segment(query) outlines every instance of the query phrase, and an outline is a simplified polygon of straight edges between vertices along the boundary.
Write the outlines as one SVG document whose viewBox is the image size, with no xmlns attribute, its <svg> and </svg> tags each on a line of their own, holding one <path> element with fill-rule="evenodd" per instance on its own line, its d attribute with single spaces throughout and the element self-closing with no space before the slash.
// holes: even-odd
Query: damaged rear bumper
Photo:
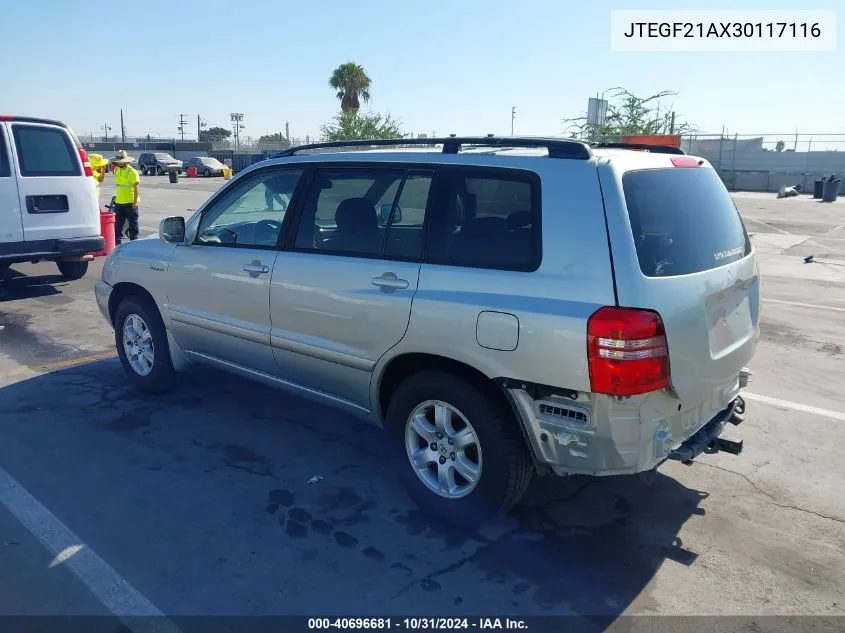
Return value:
<svg viewBox="0 0 845 633">
<path fill-rule="evenodd" d="M 600 476 L 629 475 L 652 470 L 669 460 L 677 460 L 687 464 L 703 453 L 726 452 L 737 455 L 743 450 L 743 442 L 723 436 L 727 424 L 739 425 L 742 421 L 745 405 L 740 392 L 748 385 L 750 373 L 744 367 L 737 377 L 714 389 L 712 404 L 721 403 L 724 408 L 714 414 L 710 403 L 682 409 L 682 403 L 669 392 L 657 392 L 635 398 L 614 398 L 587 393 L 561 390 L 551 394 L 515 381 L 509 381 L 502 385 L 520 422 L 538 472 L 545 473 L 550 471 L 560 476 L 579 475 Z"/>
</svg>

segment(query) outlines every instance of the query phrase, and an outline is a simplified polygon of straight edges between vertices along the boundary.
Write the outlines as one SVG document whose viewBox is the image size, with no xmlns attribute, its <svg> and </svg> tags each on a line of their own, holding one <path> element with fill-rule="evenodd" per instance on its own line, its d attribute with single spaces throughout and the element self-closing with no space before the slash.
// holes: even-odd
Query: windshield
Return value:
<svg viewBox="0 0 845 633">
<path fill-rule="evenodd" d="M 162 160 L 176 160 L 170 154 L 166 153 L 155 153 L 154 155 L 157 159 Z"/>
<path fill-rule="evenodd" d="M 210 167 L 222 167 L 223 165 L 217 159 L 209 157 L 205 157 L 200 159 L 203 164 Z"/>
<path fill-rule="evenodd" d="M 715 170 L 706 168 L 667 168 L 628 172 L 623 177 L 623 188 L 641 271 L 648 277 L 684 275 L 708 270 L 740 260 L 750 253 L 751 247 L 744 225 L 730 195 Z"/>
</svg>

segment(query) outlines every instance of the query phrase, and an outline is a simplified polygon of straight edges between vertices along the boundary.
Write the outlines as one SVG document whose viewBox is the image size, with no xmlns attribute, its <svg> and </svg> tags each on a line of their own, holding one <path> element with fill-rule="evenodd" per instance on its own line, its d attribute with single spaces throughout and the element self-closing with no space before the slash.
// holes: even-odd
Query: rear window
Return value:
<svg viewBox="0 0 845 633">
<path fill-rule="evenodd" d="M 627 172 L 622 179 L 625 198 L 641 271 L 648 277 L 677 276 L 709 270 L 740 260 L 750 253 L 751 245 L 737 208 L 715 170 L 706 168 L 671 168 Z"/>
<path fill-rule="evenodd" d="M 70 176 L 82 176 L 78 153 L 67 133 L 60 128 L 33 126 L 13 125 L 13 131 L 21 173 L 25 177 Z"/>
</svg>

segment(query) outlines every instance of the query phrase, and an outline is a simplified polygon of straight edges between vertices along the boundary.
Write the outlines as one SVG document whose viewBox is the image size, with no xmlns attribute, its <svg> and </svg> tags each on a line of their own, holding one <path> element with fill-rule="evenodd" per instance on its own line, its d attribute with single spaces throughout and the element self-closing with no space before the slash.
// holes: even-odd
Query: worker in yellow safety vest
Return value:
<svg viewBox="0 0 845 633">
<path fill-rule="evenodd" d="M 106 172 L 106 168 L 110 162 L 101 155 L 99 154 L 89 154 L 88 157 L 92 168 L 96 191 L 98 198 L 100 194 L 100 186 L 104 180 Z"/>
<path fill-rule="evenodd" d="M 130 240 L 137 240 L 139 233 L 139 188 L 140 178 L 138 172 L 129 164 L 135 160 L 123 150 L 118 150 L 117 155 L 110 160 L 117 167 L 113 170 L 116 189 L 115 201 L 112 210 L 115 214 L 115 243 L 120 245 L 124 228 L 124 223 L 128 220 L 129 227 L 128 231 Z"/>
</svg>

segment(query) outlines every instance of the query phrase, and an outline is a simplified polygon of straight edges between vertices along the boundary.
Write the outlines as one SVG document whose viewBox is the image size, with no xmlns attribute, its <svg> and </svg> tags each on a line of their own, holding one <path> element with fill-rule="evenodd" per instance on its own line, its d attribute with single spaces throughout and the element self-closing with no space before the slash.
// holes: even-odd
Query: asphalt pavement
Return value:
<svg viewBox="0 0 845 633">
<path fill-rule="evenodd" d="M 163 397 L 144 397 L 127 387 L 114 354 L 113 334 L 97 310 L 91 289 L 102 264 L 97 260 L 83 280 L 63 282 L 50 264 L 14 266 L 0 280 L 0 614 L 239 615 L 285 614 L 570 615 L 569 623 L 624 615 L 845 616 L 845 497 L 842 493 L 845 355 L 840 328 L 845 319 L 845 267 L 835 264 L 803 264 L 804 255 L 845 261 L 845 201 L 824 205 L 806 198 L 779 200 L 768 194 L 735 194 L 761 261 L 764 298 L 761 347 L 753 365 L 746 421 L 735 433 L 746 441 L 742 456 L 706 455 L 689 467 L 672 462 L 650 477 L 537 479 L 523 504 L 512 515 L 476 533 L 459 532 L 427 518 L 405 496 L 388 469 L 388 449 L 379 430 L 325 408 L 219 372 L 199 368 L 181 376 L 177 388 Z M 142 188 L 141 229 L 153 231 L 161 218 L 196 208 L 223 180 L 182 180 L 175 184 L 149 177 Z"/>
</svg>

